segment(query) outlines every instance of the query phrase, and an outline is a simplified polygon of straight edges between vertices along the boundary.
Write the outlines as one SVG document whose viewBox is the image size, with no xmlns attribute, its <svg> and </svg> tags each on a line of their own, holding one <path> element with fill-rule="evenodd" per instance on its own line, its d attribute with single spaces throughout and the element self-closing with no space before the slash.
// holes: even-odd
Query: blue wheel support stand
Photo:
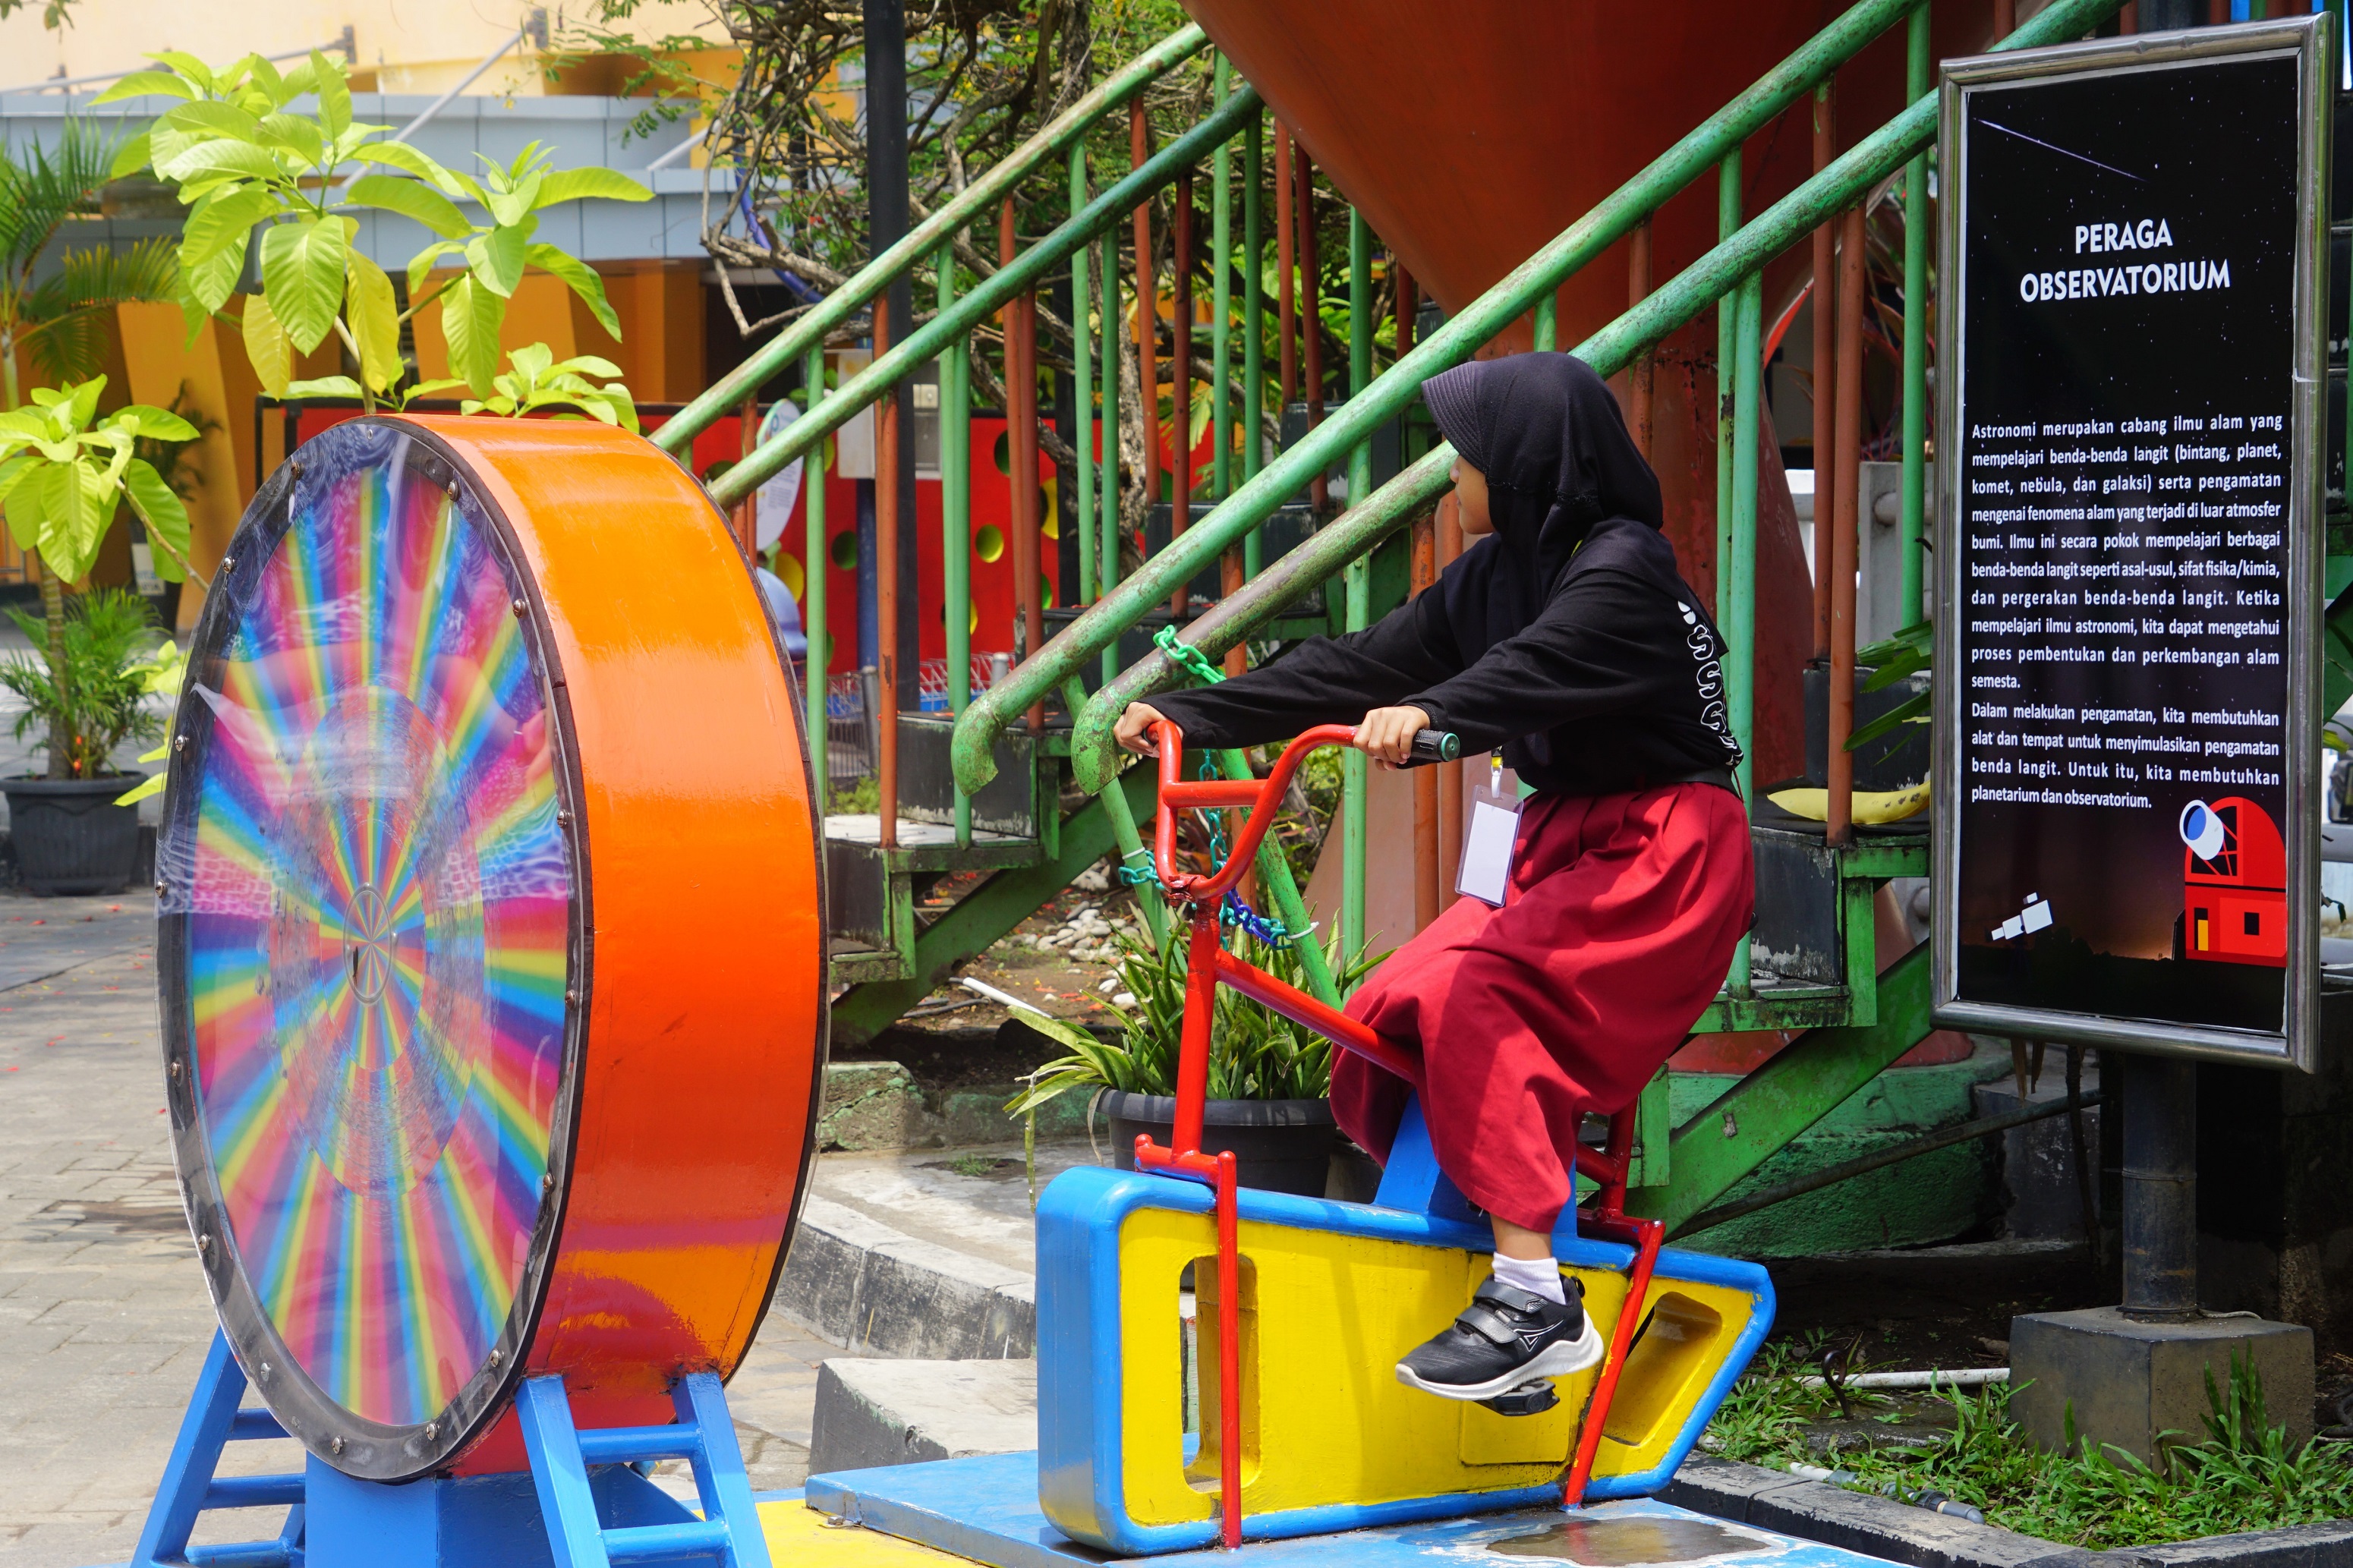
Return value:
<svg viewBox="0 0 2353 1568">
<path fill-rule="evenodd" d="M 556 1568 L 606 1568 L 609 1564 L 707 1555 L 728 1568 L 769 1568 L 769 1555 L 720 1380 L 713 1373 L 695 1373 L 680 1379 L 671 1392 L 679 1420 L 674 1426 L 580 1431 L 575 1427 L 560 1376 L 527 1380 L 517 1406 Z M 702 1518 L 613 1528 L 602 1522 L 588 1468 L 591 1464 L 626 1465 L 654 1458 L 690 1459 L 702 1508 Z"/>
<path fill-rule="evenodd" d="M 217 1479 L 215 1472 L 227 1442 L 286 1437 L 285 1430 L 269 1410 L 241 1408 L 248 1380 L 229 1351 L 225 1336 L 216 1330 L 129 1568 L 301 1568 L 304 1559 L 306 1485 L 302 1474 Z M 206 1510 L 288 1506 L 286 1521 L 275 1540 L 194 1548 L 188 1544 L 198 1515 Z"/>
<path fill-rule="evenodd" d="M 355 1480 L 311 1458 L 303 1473 L 222 1479 L 215 1474 L 227 1442 L 288 1436 L 267 1409 L 241 1407 L 247 1377 L 216 1331 L 130 1568 L 303 1568 L 308 1552 L 326 1563 L 410 1568 L 603 1568 L 649 1561 L 712 1563 L 722 1568 L 769 1568 L 770 1558 L 720 1379 L 710 1373 L 689 1373 L 671 1388 L 678 1421 L 670 1426 L 583 1430 L 576 1428 L 560 1376 L 526 1381 L 516 1406 L 531 1465 L 531 1474 L 428 1479 L 397 1486 Z M 189 1545 L 199 1515 L 207 1510 L 285 1506 L 289 1515 L 276 1539 L 209 1546 Z M 700 1516 L 645 1479 L 640 1468 L 660 1459 L 685 1459 L 691 1465 L 701 1505 Z"/>
</svg>

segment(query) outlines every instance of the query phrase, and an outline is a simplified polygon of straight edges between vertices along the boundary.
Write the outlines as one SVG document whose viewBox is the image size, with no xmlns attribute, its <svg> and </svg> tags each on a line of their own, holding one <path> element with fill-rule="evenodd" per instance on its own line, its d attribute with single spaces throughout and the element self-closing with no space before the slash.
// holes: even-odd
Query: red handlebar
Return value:
<svg viewBox="0 0 2353 1568">
<path fill-rule="evenodd" d="M 1313 727 L 1288 744 L 1265 780 L 1184 780 L 1180 777 L 1183 733 L 1172 721 L 1158 720 L 1150 727 L 1158 754 L 1159 778 L 1154 854 L 1158 879 L 1173 899 L 1194 901 L 1215 901 L 1238 884 L 1274 820 L 1272 807 L 1282 797 L 1295 771 L 1309 752 L 1326 745 L 1348 745 L 1356 733 L 1352 726 L 1336 724 Z M 1235 839 L 1224 866 L 1206 877 L 1178 868 L 1176 863 L 1176 816 L 1180 810 L 1242 807 L 1251 813 Z"/>
</svg>

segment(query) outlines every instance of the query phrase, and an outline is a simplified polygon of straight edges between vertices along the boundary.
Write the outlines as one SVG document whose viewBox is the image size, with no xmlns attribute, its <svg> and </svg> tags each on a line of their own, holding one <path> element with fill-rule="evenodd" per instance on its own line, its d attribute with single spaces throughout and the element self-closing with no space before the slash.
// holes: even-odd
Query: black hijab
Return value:
<svg viewBox="0 0 2353 1568">
<path fill-rule="evenodd" d="M 1505 763 L 1539 790 L 1597 796 L 1711 774 L 1739 762 L 1739 748 L 1725 724 L 1720 662 L 1724 647 L 1700 597 L 1682 579 L 1663 528 L 1660 483 L 1630 438 L 1615 400 L 1590 366 L 1562 353 L 1532 353 L 1458 366 L 1423 384 L 1440 430 L 1486 479 L 1494 529 L 1448 566 L 1436 585 L 1364 631 L 1304 639 L 1279 658 L 1221 684 L 1153 699 L 1195 746 L 1246 746 L 1288 738 L 1314 724 L 1355 721 L 1371 708 L 1410 704 L 1474 751 L 1501 746 Z"/>
<path fill-rule="evenodd" d="M 1621 410 L 1602 379 L 1587 363 L 1567 353 L 1533 353 L 1461 364 L 1427 380 L 1423 394 L 1440 431 L 1487 481 L 1491 515 L 1498 539 L 1530 574 L 1537 604 L 1548 597 L 1573 554 L 1597 522 L 1621 518 L 1661 531 L 1663 519 L 1660 482 L 1626 430 Z"/>
</svg>

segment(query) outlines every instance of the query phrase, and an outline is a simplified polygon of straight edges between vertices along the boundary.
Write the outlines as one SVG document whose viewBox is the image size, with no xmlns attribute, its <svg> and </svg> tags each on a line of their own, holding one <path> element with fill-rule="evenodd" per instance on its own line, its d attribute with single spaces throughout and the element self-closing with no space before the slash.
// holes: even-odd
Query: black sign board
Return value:
<svg viewBox="0 0 2353 1568">
<path fill-rule="evenodd" d="M 1943 322 L 1937 464 L 1936 1016 L 1950 1026 L 2149 1050 L 2306 1065 L 2316 1016 L 2320 439 L 2326 17 L 2306 17 L 1950 61 L 1943 87 Z"/>
</svg>

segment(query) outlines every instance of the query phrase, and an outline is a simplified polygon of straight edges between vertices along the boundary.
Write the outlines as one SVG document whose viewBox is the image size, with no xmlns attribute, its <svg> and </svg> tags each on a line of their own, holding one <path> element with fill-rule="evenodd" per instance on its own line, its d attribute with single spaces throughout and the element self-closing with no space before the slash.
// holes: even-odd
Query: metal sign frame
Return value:
<svg viewBox="0 0 2353 1568">
<path fill-rule="evenodd" d="M 2020 50 L 1946 62 L 1940 87 L 1940 287 L 1947 320 L 1938 362 L 1948 368 L 1936 414 L 1936 463 L 1933 868 L 1938 901 L 1931 939 L 1934 1020 L 1941 1026 L 2154 1053 L 2312 1070 L 2319 1010 L 2320 725 L 2323 521 L 2327 216 L 2333 52 L 2327 12 L 2272 21 Z M 1964 110 L 1968 95 L 1981 88 L 2182 68 L 2258 57 L 2294 57 L 2298 64 L 2300 179 L 2295 219 L 2289 486 L 2285 497 L 2288 559 L 2284 590 L 2286 707 L 2284 752 L 2288 945 L 2283 1029 L 2273 1033 L 2089 1013 L 1958 999 L 1961 730 L 1966 712 L 1958 635 L 1967 603 L 1962 544 L 1968 307 L 1964 237 L 1968 222 Z"/>
</svg>

